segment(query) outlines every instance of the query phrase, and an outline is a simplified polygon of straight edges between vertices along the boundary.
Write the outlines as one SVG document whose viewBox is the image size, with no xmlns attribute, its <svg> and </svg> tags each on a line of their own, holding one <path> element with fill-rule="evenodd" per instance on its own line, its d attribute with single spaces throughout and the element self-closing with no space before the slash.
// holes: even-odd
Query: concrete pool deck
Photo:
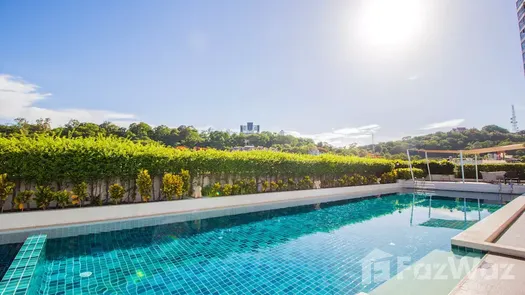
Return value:
<svg viewBox="0 0 525 295">
<path fill-rule="evenodd" d="M 449 295 L 489 295 L 512 294 L 523 294 L 525 289 L 525 261 L 513 258 L 498 255 L 488 254 L 477 267 L 462 280 Z"/>
</svg>

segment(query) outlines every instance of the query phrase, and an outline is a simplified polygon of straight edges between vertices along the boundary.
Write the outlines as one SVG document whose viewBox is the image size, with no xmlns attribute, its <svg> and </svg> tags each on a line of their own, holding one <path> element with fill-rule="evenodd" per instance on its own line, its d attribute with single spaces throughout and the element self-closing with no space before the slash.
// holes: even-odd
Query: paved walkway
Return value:
<svg viewBox="0 0 525 295">
<path fill-rule="evenodd" d="M 475 270 L 468 275 L 449 295 L 499 295 L 503 294 L 508 295 L 525 293 L 525 261 L 517 259 L 501 256 L 488 254 Z"/>
<path fill-rule="evenodd" d="M 525 216 L 523 213 L 497 241 L 496 244 L 500 244 L 506 246 L 518 247 L 525 248 Z"/>
</svg>

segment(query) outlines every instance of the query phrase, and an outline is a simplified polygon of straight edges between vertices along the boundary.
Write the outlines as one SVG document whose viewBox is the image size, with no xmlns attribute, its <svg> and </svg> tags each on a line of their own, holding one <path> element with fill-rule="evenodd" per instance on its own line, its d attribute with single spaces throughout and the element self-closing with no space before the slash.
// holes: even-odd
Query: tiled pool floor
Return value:
<svg viewBox="0 0 525 295">
<path fill-rule="evenodd" d="M 463 200 L 433 198 L 430 209 L 428 196 L 392 195 L 378 198 L 322 204 L 166 225 L 67 238 L 48 240 L 44 278 L 39 290 L 41 294 L 304 294 L 355 294 L 361 291 L 369 292 L 383 281 L 370 274 L 362 274 L 363 269 L 370 270 L 371 262 L 370 252 L 391 255 L 390 275 L 394 275 L 407 265 L 396 266 L 396 256 L 410 257 L 412 263 L 436 249 L 450 250 L 450 239 L 466 226 L 496 210 L 497 206 L 482 204 L 478 208 L 478 202 L 467 202 L 465 211 Z M 445 226 L 440 228 L 440 219 Z"/>
</svg>

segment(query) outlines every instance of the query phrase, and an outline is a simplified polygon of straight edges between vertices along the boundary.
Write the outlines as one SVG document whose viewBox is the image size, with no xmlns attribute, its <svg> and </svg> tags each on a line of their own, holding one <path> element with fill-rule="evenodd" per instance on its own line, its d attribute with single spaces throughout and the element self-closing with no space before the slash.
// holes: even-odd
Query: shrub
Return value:
<svg viewBox="0 0 525 295">
<path fill-rule="evenodd" d="M 270 184 L 271 191 L 279 191 L 280 186 L 279 185 L 277 182 L 273 181 L 271 181 Z M 282 184 L 282 180 L 278 180 L 281 181 Z"/>
<path fill-rule="evenodd" d="M 402 179 L 407 180 L 412 179 L 412 174 L 411 176 L 410 168 L 398 168 L 400 169 L 395 169 L 395 171 L 397 175 L 397 179 Z M 423 178 L 426 176 L 425 172 L 421 169 L 417 168 L 413 168 L 412 170 L 415 178 Z"/>
<path fill-rule="evenodd" d="M 366 178 L 363 176 L 358 174 L 354 174 L 349 178 L 350 184 L 351 186 L 355 186 L 362 185 L 366 183 Z"/>
<path fill-rule="evenodd" d="M 0 205 L 3 212 L 3 206 L 8 197 L 13 191 L 16 185 L 12 182 L 8 181 L 7 176 L 7 174 L 3 173 L 5 174 L 0 174 Z"/>
<path fill-rule="evenodd" d="M 378 177 L 375 176 L 375 175 L 371 175 L 366 178 L 366 184 L 378 184 Z"/>
<path fill-rule="evenodd" d="M 79 183 L 75 184 L 72 189 L 72 191 L 73 195 L 71 196 L 73 205 L 78 205 L 82 206 L 88 195 L 87 192 L 87 185 L 84 181 Z"/>
<path fill-rule="evenodd" d="M 380 182 L 383 184 L 391 183 L 395 183 L 397 179 L 397 173 L 394 169 L 394 171 L 383 173 L 380 178 Z"/>
<path fill-rule="evenodd" d="M 286 183 L 282 180 L 278 180 L 276 184 L 277 184 L 277 191 L 287 191 L 288 189 L 288 184 Z"/>
<path fill-rule="evenodd" d="M 49 205 L 52 200 L 53 200 L 54 194 L 50 187 L 46 186 L 38 186 L 36 187 L 35 196 L 35 201 L 38 208 L 45 210 Z"/>
<path fill-rule="evenodd" d="M 53 193 L 53 200 L 56 202 L 59 207 L 63 208 L 69 204 L 69 200 L 70 194 L 67 190 L 62 190 L 64 191 L 57 191 Z"/>
<path fill-rule="evenodd" d="M 185 191 L 184 190 L 185 185 L 183 177 L 181 175 L 177 175 L 170 173 L 166 173 L 162 179 L 162 187 L 161 191 L 167 200 L 172 200 L 174 196 L 178 199 L 181 198 Z"/>
<path fill-rule="evenodd" d="M 217 182 L 211 186 L 211 191 L 210 189 L 211 195 L 212 196 L 220 196 L 221 194 L 221 188 L 222 188 L 220 183 L 218 182 Z"/>
<path fill-rule="evenodd" d="M 253 178 L 252 178 L 245 180 L 244 183 L 243 193 L 246 194 L 253 194 L 257 193 L 257 184 L 255 179 Z"/>
<path fill-rule="evenodd" d="M 224 196 L 228 196 L 232 195 L 232 185 L 230 184 L 226 184 L 222 187 L 222 191 Z"/>
<path fill-rule="evenodd" d="M 450 175 L 454 174 L 455 164 L 446 160 L 430 160 L 429 163 L 431 174 L 435 174 Z M 427 176 L 428 172 L 427 164 L 426 160 L 417 160 L 412 162 L 412 167 L 422 169 Z M 402 162 L 398 162 L 395 168 L 409 168 L 409 164 L 407 160 Z"/>
<path fill-rule="evenodd" d="M 139 192 L 144 202 L 148 202 L 150 200 L 151 196 L 152 184 L 152 180 L 148 170 L 144 169 L 140 170 L 137 176 L 136 182 L 139 190 Z"/>
<path fill-rule="evenodd" d="M 124 179 L 134 179 L 138 170 L 145 169 L 152 175 L 162 175 L 167 171 L 181 171 L 181 169 L 191 169 L 192 174 L 197 175 L 213 174 L 246 175 L 253 177 L 264 177 L 270 175 L 283 175 L 287 177 L 298 175 L 316 176 L 329 175 L 335 176 L 358 173 L 365 176 L 374 175 L 378 176 L 393 169 L 393 162 L 389 160 L 364 158 L 326 154 L 317 156 L 268 151 L 232 152 L 209 149 L 196 151 L 187 149 L 175 149 L 155 143 L 135 143 L 126 139 L 109 137 L 69 138 L 46 135 L 38 135 L 30 137 L 0 137 L 0 166 L 12 179 L 36 181 L 39 185 L 56 181 L 85 181 L 117 178 Z"/>
<path fill-rule="evenodd" d="M 350 184 L 350 177 L 347 175 L 343 175 L 342 177 L 337 180 L 337 186 L 340 187 L 349 186 Z"/>
<path fill-rule="evenodd" d="M 261 187 L 262 192 L 267 192 L 269 190 L 270 186 L 270 182 L 266 180 L 262 182 Z"/>
<path fill-rule="evenodd" d="M 297 185 L 294 179 L 292 178 L 288 178 L 287 183 L 288 190 L 295 190 L 297 189 Z"/>
<path fill-rule="evenodd" d="M 203 187 L 202 188 L 201 192 L 203 196 L 210 196 L 214 195 L 212 193 L 212 187 L 211 185 L 207 185 Z"/>
<path fill-rule="evenodd" d="M 300 189 L 304 190 L 308 189 L 312 189 L 313 187 L 313 182 L 310 178 L 309 176 L 304 176 L 303 179 L 300 180 L 298 185 Z"/>
<path fill-rule="evenodd" d="M 125 191 L 124 187 L 121 185 L 116 183 L 109 186 L 109 194 L 114 204 L 118 204 L 122 199 L 124 197 Z"/>
<path fill-rule="evenodd" d="M 236 183 L 235 182 L 232 186 L 232 195 L 237 195 L 241 194 L 242 190 L 240 185 Z"/>
<path fill-rule="evenodd" d="M 181 169 L 180 176 L 183 184 L 182 189 L 182 195 L 188 195 L 189 191 L 190 192 L 191 178 L 189 170 Z"/>
<path fill-rule="evenodd" d="M 510 164 L 509 162 L 504 164 L 482 164 L 478 165 L 478 170 L 479 176 L 478 174 L 479 179 L 482 179 L 481 171 L 486 172 L 507 171 L 511 171 L 516 172 L 520 175 L 521 179 L 525 179 L 525 164 L 523 163 Z M 476 178 L 475 171 L 475 165 L 464 165 L 465 178 L 474 179 Z M 455 175 L 457 178 L 461 178 L 461 168 L 458 164 L 455 171 Z"/>
<path fill-rule="evenodd" d="M 34 191 L 30 190 L 25 190 L 20 192 L 19 192 L 15 198 L 14 201 L 17 206 L 18 209 L 22 211 L 24 211 L 25 206 L 29 203 L 34 194 Z"/>
</svg>

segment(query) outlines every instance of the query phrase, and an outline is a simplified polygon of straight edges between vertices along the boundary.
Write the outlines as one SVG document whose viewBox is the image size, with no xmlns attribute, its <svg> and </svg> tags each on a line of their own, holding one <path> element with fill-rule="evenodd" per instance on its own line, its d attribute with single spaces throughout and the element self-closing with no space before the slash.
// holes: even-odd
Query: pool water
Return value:
<svg viewBox="0 0 525 295">
<path fill-rule="evenodd" d="M 150 227 L 65 238 L 47 240 L 43 279 L 39 288 L 40 294 L 303 294 L 353 294 L 370 291 L 382 283 L 363 280 L 362 271 L 365 264 L 370 264 L 368 254 L 375 250 L 381 250 L 395 257 L 409 257 L 412 263 L 436 249 L 450 251 L 450 239 L 473 223 L 497 210 L 499 206 L 458 199 L 449 199 L 410 194 L 398 194 L 385 196 L 313 205 Z M 393 275 L 408 264 L 390 269 Z"/>
</svg>

